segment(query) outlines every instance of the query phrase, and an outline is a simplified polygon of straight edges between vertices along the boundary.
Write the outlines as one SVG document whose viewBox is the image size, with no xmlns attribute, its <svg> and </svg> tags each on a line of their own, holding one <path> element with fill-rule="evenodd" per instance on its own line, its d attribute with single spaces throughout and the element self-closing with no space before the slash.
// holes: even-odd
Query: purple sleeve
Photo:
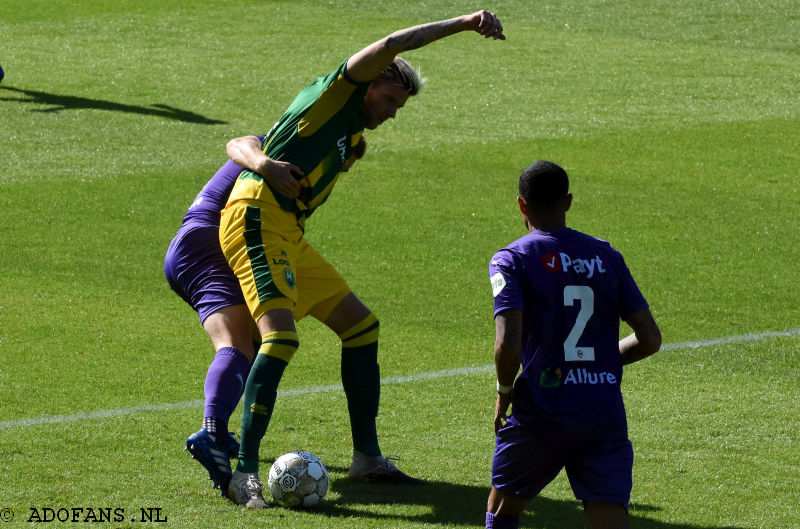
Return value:
<svg viewBox="0 0 800 529">
<path fill-rule="evenodd" d="M 190 206 L 184 218 L 183 224 L 187 224 L 203 226 L 219 226 L 220 212 L 225 206 L 229 195 L 237 179 L 243 168 L 239 166 L 229 159 L 211 178 L 196 197 Z M 262 142 L 266 136 L 258 136 Z"/>
<path fill-rule="evenodd" d="M 506 310 L 513 309 L 524 309 L 524 303 L 523 295 L 519 278 L 520 270 L 517 270 L 512 254 L 504 249 L 495 254 L 490 262 L 489 269 L 490 278 L 494 300 L 494 315 Z"/>
</svg>

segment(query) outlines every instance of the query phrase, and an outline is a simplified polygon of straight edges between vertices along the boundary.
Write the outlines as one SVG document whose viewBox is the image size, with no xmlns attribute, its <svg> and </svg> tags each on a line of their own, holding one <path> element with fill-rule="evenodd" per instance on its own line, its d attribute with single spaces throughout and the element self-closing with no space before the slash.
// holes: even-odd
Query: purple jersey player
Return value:
<svg viewBox="0 0 800 529">
<path fill-rule="evenodd" d="M 293 164 L 268 158 L 262 153 L 261 144 L 265 136 L 246 136 L 231 140 L 227 145 L 227 153 L 231 157 L 206 184 L 190 206 L 176 235 L 168 248 L 165 259 L 164 272 L 170 287 L 195 310 L 216 351 L 205 380 L 205 408 L 202 428 L 187 438 L 185 447 L 207 470 L 215 488 L 220 488 L 224 497 L 232 473 L 229 458 L 237 455 L 239 447 L 232 434 L 228 434 L 228 421 L 242 394 L 254 356 L 260 345 L 260 335 L 243 298 L 239 282 L 223 255 L 219 240 L 220 211 L 224 208 L 236 180 L 244 167 L 262 175 L 276 191 L 287 196 L 297 197 L 301 188 L 298 180 L 304 176 L 302 170 Z M 346 172 L 365 153 L 366 141 L 363 137 L 341 170 Z"/>
<path fill-rule="evenodd" d="M 212 342 L 216 353 L 207 373 L 204 389 L 205 401 L 203 427 L 186 440 L 186 449 L 208 470 L 211 481 L 225 494 L 231 474 L 229 458 L 238 454 L 238 444 L 228 430 L 228 421 L 241 396 L 255 352 L 260 345 L 260 336 L 243 298 L 238 280 L 230 269 L 222 252 L 219 241 L 220 211 L 224 208 L 233 185 L 244 167 L 262 174 L 282 192 L 288 195 L 299 193 L 299 184 L 294 175 L 302 176 L 302 171 L 294 165 L 265 158 L 259 149 L 264 136 L 250 136 L 233 140 L 226 146 L 231 159 L 224 164 L 204 187 L 190 206 L 176 235 L 166 253 L 164 271 L 170 287 L 198 312 L 201 323 Z"/>
<path fill-rule="evenodd" d="M 624 366 L 657 352 L 662 341 L 659 329 L 621 254 L 608 243 L 566 227 L 566 213 L 572 202 L 566 171 L 551 162 L 537 161 L 520 175 L 518 204 L 530 233 L 493 255 L 489 269 L 493 292 L 496 329 L 495 356 L 498 394 L 494 424 L 497 435 L 486 521 L 486 528 L 517 528 L 523 508 L 564 468 L 576 498 L 582 500 L 591 528 L 628 528 L 627 508 L 632 486 L 633 450 L 627 434 L 626 416 L 620 388 Z M 629 324 L 635 333 L 619 341 L 620 319 Z"/>
</svg>

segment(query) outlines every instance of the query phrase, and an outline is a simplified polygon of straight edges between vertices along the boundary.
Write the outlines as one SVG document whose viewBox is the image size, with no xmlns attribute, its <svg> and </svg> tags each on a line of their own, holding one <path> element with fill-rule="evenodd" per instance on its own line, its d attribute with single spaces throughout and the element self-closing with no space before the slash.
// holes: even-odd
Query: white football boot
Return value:
<svg viewBox="0 0 800 529">
<path fill-rule="evenodd" d="M 259 479 L 258 473 L 245 473 L 235 470 L 230 480 L 227 493 L 229 498 L 239 505 L 242 505 L 248 508 L 259 509 L 269 508 L 269 504 L 265 500 L 262 493 L 264 488 Z"/>
</svg>

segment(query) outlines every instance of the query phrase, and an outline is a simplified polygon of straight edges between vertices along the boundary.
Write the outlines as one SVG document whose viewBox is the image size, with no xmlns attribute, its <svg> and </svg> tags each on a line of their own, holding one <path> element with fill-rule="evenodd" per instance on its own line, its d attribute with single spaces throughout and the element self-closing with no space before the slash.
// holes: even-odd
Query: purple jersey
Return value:
<svg viewBox="0 0 800 529">
<path fill-rule="evenodd" d="M 222 252 L 219 239 L 220 212 L 225 206 L 229 195 L 242 168 L 229 159 L 207 183 L 190 206 L 176 235 L 171 242 L 165 257 L 164 272 L 170 287 L 184 299 L 199 315 L 202 323 L 210 315 L 223 308 L 245 303 L 237 277 L 230 268 Z M 265 136 L 258 136 L 261 141 Z"/>
<path fill-rule="evenodd" d="M 647 306 L 622 257 L 609 243 L 568 228 L 549 231 L 533 231 L 495 254 L 489 268 L 494 297 L 494 314 L 511 309 L 522 309 L 524 317 L 520 374 L 515 382 L 511 413 L 519 423 L 551 424 L 553 428 L 565 427 L 597 439 L 627 437 L 627 426 L 621 392 L 622 366 L 618 345 L 620 320 Z"/>
<path fill-rule="evenodd" d="M 201 226 L 205 227 L 209 226 L 220 227 L 220 211 L 224 209 L 231 191 L 239 174 L 244 170 L 232 160 L 228 160 L 205 185 L 190 206 L 183 220 L 182 227 L 190 226 L 195 227 Z M 266 136 L 257 136 L 261 142 Z"/>
</svg>

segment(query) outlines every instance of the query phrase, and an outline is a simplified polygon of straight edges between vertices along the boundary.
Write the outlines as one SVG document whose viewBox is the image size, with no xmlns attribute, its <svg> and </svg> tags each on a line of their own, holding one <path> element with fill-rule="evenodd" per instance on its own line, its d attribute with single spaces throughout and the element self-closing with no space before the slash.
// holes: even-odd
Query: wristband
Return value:
<svg viewBox="0 0 800 529">
<path fill-rule="evenodd" d="M 505 386 L 506 385 L 501 385 L 499 381 L 497 381 L 497 392 L 501 394 L 505 395 L 509 394 L 512 390 L 513 389 L 513 385 L 514 384 Z"/>
</svg>

